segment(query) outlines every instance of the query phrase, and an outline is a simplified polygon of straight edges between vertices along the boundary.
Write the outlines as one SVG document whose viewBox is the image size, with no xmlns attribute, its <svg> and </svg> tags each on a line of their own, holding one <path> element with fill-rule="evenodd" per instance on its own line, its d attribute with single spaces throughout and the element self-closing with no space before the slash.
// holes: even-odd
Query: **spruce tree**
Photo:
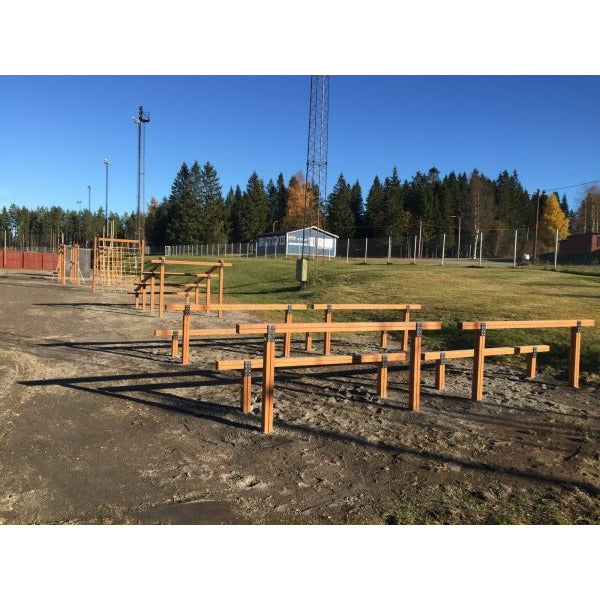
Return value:
<svg viewBox="0 0 600 600">
<path fill-rule="evenodd" d="M 352 198 L 351 193 L 351 188 L 341 173 L 330 195 L 329 194 L 328 211 L 328 226 L 330 230 L 341 238 L 349 238 L 354 236 L 356 223 L 351 203 Z"/>
<path fill-rule="evenodd" d="M 220 181 L 216 170 L 210 162 L 206 162 L 200 171 L 199 178 L 199 194 L 202 210 L 201 242 L 214 243 L 222 243 L 227 241 L 229 232 L 228 229 L 227 208 L 223 199 Z"/>
</svg>

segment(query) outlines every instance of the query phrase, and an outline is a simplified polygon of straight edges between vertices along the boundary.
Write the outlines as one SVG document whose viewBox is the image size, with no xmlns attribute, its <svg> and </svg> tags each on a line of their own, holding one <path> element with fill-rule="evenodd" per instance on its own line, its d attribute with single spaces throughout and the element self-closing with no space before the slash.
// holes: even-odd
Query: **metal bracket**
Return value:
<svg viewBox="0 0 600 600">
<path fill-rule="evenodd" d="M 250 360 L 246 360 L 245 362 L 244 360 L 244 372 L 243 370 L 244 376 L 251 376 L 252 372 L 252 368 L 251 364 L 252 364 Z"/>
<path fill-rule="evenodd" d="M 328 303 L 326 311 L 329 314 L 331 314 L 333 311 L 332 305 Z"/>
<path fill-rule="evenodd" d="M 381 367 L 386 368 L 387 368 L 388 364 L 388 357 L 386 353 L 383 353 L 381 356 Z"/>
<path fill-rule="evenodd" d="M 440 354 L 439 364 L 441 365 L 445 365 L 447 361 L 446 360 L 446 356 L 444 351 L 443 350 Z"/>
<path fill-rule="evenodd" d="M 479 333 L 481 337 L 486 336 L 486 333 L 487 327 L 485 322 L 481 323 L 480 324 L 480 328 Z"/>
<path fill-rule="evenodd" d="M 582 323 L 579 319 L 577 322 L 576 329 L 577 333 L 581 333 L 582 331 Z"/>
<path fill-rule="evenodd" d="M 274 342 L 276 338 L 275 335 L 275 325 L 273 324 L 269 324 L 271 325 L 267 325 L 267 331 L 266 338 L 268 342 Z"/>
<path fill-rule="evenodd" d="M 411 312 L 411 308 L 410 303 L 408 306 L 407 304 L 405 311 L 406 315 L 409 315 Z"/>
<path fill-rule="evenodd" d="M 288 304 L 287 310 L 288 314 L 290 314 L 294 311 L 293 310 L 292 304 Z"/>
<path fill-rule="evenodd" d="M 533 358 L 537 357 L 537 352 L 538 354 L 537 348 L 535 345 L 532 349 L 532 353 L 531 354 Z"/>
<path fill-rule="evenodd" d="M 422 337 L 423 327 L 421 322 L 417 322 L 415 325 L 415 337 Z"/>
<path fill-rule="evenodd" d="M 190 305 L 188 304 L 186 304 L 183 312 L 184 316 L 190 316 L 191 312 Z"/>
<path fill-rule="evenodd" d="M 178 331 L 173 331 L 172 336 L 172 340 L 178 340 L 179 338 L 179 336 Z"/>
</svg>

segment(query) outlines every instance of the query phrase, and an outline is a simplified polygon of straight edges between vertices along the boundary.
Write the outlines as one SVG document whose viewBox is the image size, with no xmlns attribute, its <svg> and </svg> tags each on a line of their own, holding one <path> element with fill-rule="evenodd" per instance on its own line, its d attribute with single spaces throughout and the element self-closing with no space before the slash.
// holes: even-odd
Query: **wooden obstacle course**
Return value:
<svg viewBox="0 0 600 600">
<path fill-rule="evenodd" d="M 191 329 L 190 322 L 191 311 L 205 311 L 208 307 L 212 310 L 216 310 L 221 314 L 226 311 L 285 311 L 285 324 L 291 324 L 294 310 L 306 310 L 309 306 L 305 304 L 241 304 L 221 304 L 217 305 L 195 304 L 172 304 L 165 307 L 168 312 L 176 312 L 183 311 L 182 330 L 156 330 L 154 336 L 172 336 L 172 357 L 178 356 L 177 343 L 174 338 L 175 331 L 177 331 L 177 340 L 181 335 L 182 345 L 182 364 L 189 364 L 189 342 L 191 337 L 206 337 L 218 335 L 237 336 L 238 332 L 230 328 L 218 329 Z M 284 337 L 284 356 L 289 356 L 291 351 L 291 333 L 286 333 Z M 261 334 L 251 334 L 255 336 Z"/>
<path fill-rule="evenodd" d="M 273 418 L 275 371 L 275 342 L 277 333 L 288 333 L 366 332 L 403 331 L 408 329 L 411 337 L 409 403 L 411 410 L 419 410 L 420 392 L 421 340 L 423 331 L 441 329 L 441 322 L 357 322 L 353 323 L 294 323 L 277 325 L 273 324 L 237 324 L 236 329 L 239 334 L 264 334 L 263 367 L 262 433 L 270 433 L 273 429 Z M 387 361 L 384 362 L 385 374 L 379 378 L 379 386 L 387 386 Z M 312 357 L 306 357 L 304 361 L 310 361 Z M 322 366 L 314 363 L 313 358 L 312 366 Z"/>
<path fill-rule="evenodd" d="M 189 302 L 189 294 L 194 294 L 194 301 L 197 305 L 200 301 L 200 289 L 205 290 L 205 305 L 211 306 L 211 279 L 218 280 L 219 299 L 218 304 L 223 304 L 224 280 L 225 267 L 233 267 L 232 263 L 226 263 L 221 259 L 217 261 L 186 261 L 169 259 L 163 256 L 158 259 L 152 259 L 150 268 L 141 272 L 139 280 L 134 284 L 135 308 L 139 307 L 140 293 L 141 295 L 141 309 L 146 311 L 146 297 L 147 287 L 150 286 L 150 314 L 154 314 L 156 287 L 158 287 L 159 318 L 163 315 L 165 309 L 164 296 L 172 291 L 168 288 L 175 288 L 175 292 L 181 291 Z M 200 267 L 209 267 L 205 272 L 199 272 L 186 270 L 172 271 L 166 270 L 169 265 Z M 194 281 L 179 283 L 166 283 L 167 277 L 192 277 Z"/>
<path fill-rule="evenodd" d="M 394 353 L 339 355 L 305 357 L 283 357 L 274 359 L 274 368 L 303 368 L 360 364 L 378 364 L 377 386 L 377 395 L 383 398 L 387 397 L 387 371 L 389 362 L 406 362 L 407 355 L 404 351 Z M 253 370 L 262 370 L 264 365 L 264 359 L 254 359 L 250 360 L 235 359 L 216 361 L 215 367 L 217 371 L 241 371 L 241 411 L 246 414 L 251 411 L 251 379 Z"/>
<path fill-rule="evenodd" d="M 582 328 L 596 325 L 593 319 L 574 320 L 570 319 L 564 320 L 536 320 L 514 321 L 472 321 L 462 322 L 458 324 L 459 329 L 466 331 L 475 331 L 475 351 L 474 356 L 472 398 L 477 402 L 483 401 L 483 373 L 485 353 L 485 339 L 487 330 L 526 329 L 555 328 L 570 328 L 571 333 L 570 346 L 569 385 L 574 388 L 579 388 L 579 376 Z"/>
<path fill-rule="evenodd" d="M 415 303 L 369 304 L 362 303 L 352 304 L 336 304 L 316 303 L 309 306 L 314 310 L 324 310 L 324 321 L 327 323 L 333 323 L 333 311 L 355 310 L 402 311 L 405 323 L 410 321 L 410 314 L 412 310 L 419 310 L 422 308 L 420 304 Z M 329 354 L 331 351 L 331 332 L 326 332 L 324 338 L 324 354 Z M 388 335 L 387 331 L 381 331 L 380 347 L 387 348 L 388 339 Z M 403 333 L 402 350 L 406 352 L 408 349 L 409 335 L 407 329 Z M 306 334 L 306 351 L 312 350 L 312 334 L 310 332 Z"/>
<path fill-rule="evenodd" d="M 422 361 L 427 361 L 431 360 L 435 361 L 435 386 L 437 390 L 445 390 L 445 385 L 446 365 L 448 360 L 470 358 L 474 358 L 475 354 L 475 349 L 466 349 L 462 350 L 432 351 L 422 352 L 421 357 Z M 485 348 L 483 352 L 485 357 L 515 355 L 523 355 L 527 356 L 527 376 L 532 379 L 536 377 L 537 371 L 537 357 L 538 353 L 549 352 L 551 346 L 542 344 L 540 345 Z"/>
<path fill-rule="evenodd" d="M 92 291 L 96 291 L 98 287 L 114 290 L 121 289 L 125 290 L 140 278 L 144 263 L 144 240 L 138 240 L 104 237 L 95 237 L 94 242 L 92 280 Z"/>
</svg>

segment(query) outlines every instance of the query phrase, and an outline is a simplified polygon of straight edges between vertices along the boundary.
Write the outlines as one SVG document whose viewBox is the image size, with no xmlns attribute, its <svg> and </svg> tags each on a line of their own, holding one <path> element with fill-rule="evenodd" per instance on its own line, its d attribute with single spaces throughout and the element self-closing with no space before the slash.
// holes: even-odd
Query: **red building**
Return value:
<svg viewBox="0 0 600 600">
<path fill-rule="evenodd" d="M 564 240 L 560 242 L 559 251 L 559 255 L 585 255 L 600 249 L 600 233 L 586 233 L 582 234 L 575 234 L 571 235 Z"/>
</svg>

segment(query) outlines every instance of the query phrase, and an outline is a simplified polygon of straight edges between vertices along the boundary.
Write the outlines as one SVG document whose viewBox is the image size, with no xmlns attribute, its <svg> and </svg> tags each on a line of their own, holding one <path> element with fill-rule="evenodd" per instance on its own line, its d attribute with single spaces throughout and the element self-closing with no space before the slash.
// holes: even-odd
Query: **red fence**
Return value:
<svg viewBox="0 0 600 600">
<path fill-rule="evenodd" d="M 58 258 L 56 253 L 40 252 L 10 251 L 1 251 L 0 267 L 6 268 L 17 269 L 46 270 L 55 270 Z"/>
</svg>

